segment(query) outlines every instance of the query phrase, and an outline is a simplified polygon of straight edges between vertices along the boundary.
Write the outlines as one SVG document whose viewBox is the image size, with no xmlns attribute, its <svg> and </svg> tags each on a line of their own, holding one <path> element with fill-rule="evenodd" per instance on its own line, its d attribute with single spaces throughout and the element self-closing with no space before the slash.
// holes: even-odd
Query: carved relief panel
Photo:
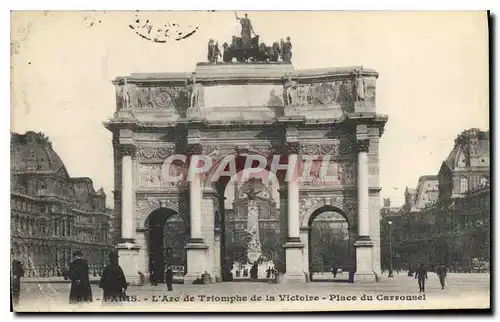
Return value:
<svg viewBox="0 0 500 322">
<path fill-rule="evenodd" d="M 298 84 L 294 82 L 293 86 L 287 83 L 285 86 L 285 100 L 288 106 L 315 106 L 342 105 L 343 102 L 352 100 L 353 95 L 352 88 L 352 84 L 351 80 L 336 80 L 336 81 L 307 84 Z"/>
<path fill-rule="evenodd" d="M 188 97 L 187 91 L 181 87 L 139 87 L 138 90 L 138 104 L 137 108 L 142 109 L 169 109 L 173 110 L 177 107 L 187 107 Z"/>
<path fill-rule="evenodd" d="M 166 176 L 167 174 L 163 167 L 163 164 L 138 164 L 138 188 L 156 188 L 160 189 L 178 187 L 183 183 L 181 181 L 175 182 L 171 180 L 167 180 Z M 182 175 L 184 167 L 179 167 L 179 168 L 174 165 L 172 165 L 170 169 L 170 175 L 175 176 Z"/>
<path fill-rule="evenodd" d="M 165 159 L 169 156 L 174 154 L 175 152 L 175 147 L 171 146 L 173 147 L 138 147 L 135 153 L 135 157 L 139 158 L 152 159 Z"/>
<path fill-rule="evenodd" d="M 300 147 L 302 154 L 309 155 L 328 155 L 332 157 L 349 155 L 355 152 L 354 147 L 352 143 L 349 139 L 342 140 L 338 139 L 334 139 L 327 144 L 313 144 L 301 145 Z"/>
<path fill-rule="evenodd" d="M 338 161 L 340 162 L 331 161 L 325 164 L 321 161 L 313 161 L 310 170 L 308 177 L 303 177 L 301 182 L 302 186 L 328 186 L 351 185 L 356 185 L 356 165 L 351 161 Z"/>
</svg>

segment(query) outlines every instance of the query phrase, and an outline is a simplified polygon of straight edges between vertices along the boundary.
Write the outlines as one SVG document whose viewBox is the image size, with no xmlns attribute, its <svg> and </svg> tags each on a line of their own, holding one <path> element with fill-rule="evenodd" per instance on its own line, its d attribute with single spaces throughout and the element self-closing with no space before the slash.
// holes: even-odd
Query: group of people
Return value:
<svg viewBox="0 0 500 322">
<path fill-rule="evenodd" d="M 413 273 L 410 269 L 407 275 L 412 276 L 414 276 L 418 283 L 419 288 L 419 292 L 425 292 L 425 283 L 428 278 L 427 270 L 424 265 L 425 264 L 420 264 L 420 266 Z M 436 272 L 439 278 L 440 284 L 442 289 L 444 289 L 445 285 L 445 279 L 447 275 L 447 271 L 446 266 L 442 265 L 437 267 Z"/>
<path fill-rule="evenodd" d="M 87 261 L 83 259 L 83 255 L 81 251 L 78 251 L 73 254 L 74 259 L 69 265 L 67 270 L 64 275 L 66 280 L 68 278 L 71 282 L 71 286 L 69 298 L 70 304 L 76 304 L 90 302 L 94 301 L 90 284 L 88 265 Z M 113 302 L 126 296 L 127 284 L 122 268 L 118 265 L 118 254 L 113 252 L 109 254 L 109 263 L 103 270 L 99 284 L 99 287 L 103 289 L 103 303 Z"/>
<path fill-rule="evenodd" d="M 69 299 L 69 304 L 80 304 L 92 302 L 93 298 L 89 275 L 89 269 L 87 261 L 83 259 L 83 255 L 81 251 L 77 251 L 73 254 L 74 258 L 68 266 L 66 272 L 63 274 L 65 279 L 70 280 L 71 284 Z M 109 254 L 109 263 L 102 272 L 99 286 L 103 291 L 103 303 L 115 303 L 123 301 L 127 298 L 126 292 L 128 284 L 122 269 L 118 262 L 118 254 L 114 252 Z M 24 269 L 22 263 L 18 260 L 13 260 L 11 271 L 12 276 L 11 285 L 11 292 L 14 304 L 18 304 L 20 295 L 20 282 L 22 277 L 24 277 Z M 169 265 L 166 275 L 168 290 L 172 292 L 172 285 L 173 275 L 171 267 Z"/>
</svg>

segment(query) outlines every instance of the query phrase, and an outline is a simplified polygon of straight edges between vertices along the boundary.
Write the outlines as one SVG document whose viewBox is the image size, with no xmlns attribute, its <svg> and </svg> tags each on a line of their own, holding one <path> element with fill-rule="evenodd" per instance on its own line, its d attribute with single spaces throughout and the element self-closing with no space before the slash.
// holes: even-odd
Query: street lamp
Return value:
<svg viewBox="0 0 500 322">
<path fill-rule="evenodd" d="M 389 271 L 388 278 L 392 278 L 395 276 L 393 276 L 392 257 L 392 221 L 388 221 L 389 229 Z"/>
</svg>

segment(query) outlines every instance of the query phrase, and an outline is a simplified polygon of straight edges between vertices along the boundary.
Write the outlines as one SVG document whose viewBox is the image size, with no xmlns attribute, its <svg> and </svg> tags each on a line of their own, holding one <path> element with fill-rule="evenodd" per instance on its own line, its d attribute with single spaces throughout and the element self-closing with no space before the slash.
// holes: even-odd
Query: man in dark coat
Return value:
<svg viewBox="0 0 500 322">
<path fill-rule="evenodd" d="M 99 287 L 103 289 L 103 302 L 111 302 L 120 301 L 124 299 L 120 298 L 125 296 L 125 292 L 127 288 L 127 283 L 122 269 L 118 263 L 118 254 L 111 252 L 109 256 L 110 263 L 104 268 L 99 285 Z"/>
<path fill-rule="evenodd" d="M 444 289 L 445 283 L 445 279 L 447 275 L 447 270 L 445 266 L 443 265 L 442 265 L 438 267 L 436 272 L 439 278 L 442 289 Z"/>
<path fill-rule="evenodd" d="M 427 271 L 425 268 L 423 262 L 417 269 L 415 273 L 415 279 L 418 279 L 419 291 L 420 292 L 425 292 L 425 281 L 428 277 L 427 276 Z"/>
<path fill-rule="evenodd" d="M 22 263 L 18 260 L 13 260 L 11 270 L 12 278 L 11 282 L 12 294 L 13 303 L 17 304 L 19 302 L 20 290 L 20 279 L 25 276 L 24 275 L 24 271 Z"/>
<path fill-rule="evenodd" d="M 256 263 L 254 263 L 251 268 L 250 271 L 250 275 L 252 279 L 257 279 L 258 277 L 258 264 Z"/>
<path fill-rule="evenodd" d="M 68 277 L 71 281 L 71 287 L 69 299 L 70 304 L 75 304 L 87 302 L 92 302 L 92 293 L 89 278 L 89 271 L 87 261 L 81 258 L 83 255 L 81 251 L 77 251 L 72 255 L 76 258 L 69 264 Z"/>
<path fill-rule="evenodd" d="M 171 266 L 169 265 L 168 264 L 166 269 L 165 276 L 165 283 L 166 281 L 168 291 L 172 291 L 173 289 L 173 271 Z"/>
<path fill-rule="evenodd" d="M 157 274 L 158 269 L 157 265 L 156 260 L 153 259 L 151 263 L 150 272 L 150 279 L 151 285 L 156 286 L 158 285 L 158 272 Z"/>
</svg>

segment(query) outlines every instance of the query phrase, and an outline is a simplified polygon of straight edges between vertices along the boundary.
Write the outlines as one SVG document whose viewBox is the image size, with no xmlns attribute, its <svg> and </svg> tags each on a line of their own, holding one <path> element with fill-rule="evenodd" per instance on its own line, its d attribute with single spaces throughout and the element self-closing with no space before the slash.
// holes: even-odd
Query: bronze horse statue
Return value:
<svg viewBox="0 0 500 322">
<path fill-rule="evenodd" d="M 226 42 L 222 45 L 223 49 L 223 53 L 222 58 L 223 62 L 232 62 L 234 57 L 239 62 L 251 61 L 254 62 L 277 62 L 280 56 L 280 46 L 278 42 L 274 42 L 272 46 L 266 46 L 264 42 L 259 44 L 259 36 L 252 38 L 251 47 L 245 47 L 241 38 L 234 36 L 233 37 L 231 46 Z"/>
</svg>

